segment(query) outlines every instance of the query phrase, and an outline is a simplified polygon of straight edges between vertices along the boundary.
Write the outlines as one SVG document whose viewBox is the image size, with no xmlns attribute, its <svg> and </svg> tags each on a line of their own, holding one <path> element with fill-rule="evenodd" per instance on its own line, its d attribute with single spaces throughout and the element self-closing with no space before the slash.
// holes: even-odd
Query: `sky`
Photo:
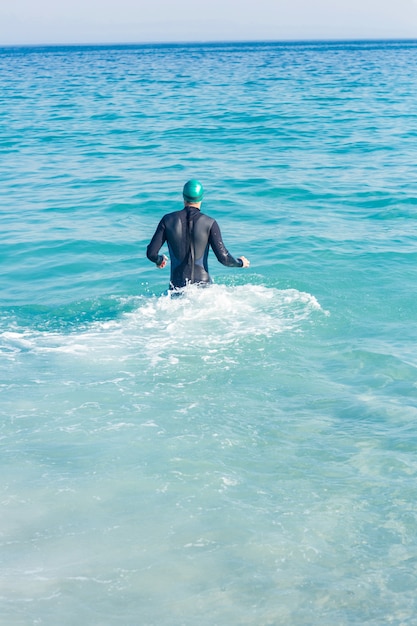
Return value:
<svg viewBox="0 0 417 626">
<path fill-rule="evenodd" d="M 49 44 L 180 42 L 322 39 L 364 39 L 417 38 L 417 0 L 187 0 L 0 0 L 0 45 Z"/>
</svg>

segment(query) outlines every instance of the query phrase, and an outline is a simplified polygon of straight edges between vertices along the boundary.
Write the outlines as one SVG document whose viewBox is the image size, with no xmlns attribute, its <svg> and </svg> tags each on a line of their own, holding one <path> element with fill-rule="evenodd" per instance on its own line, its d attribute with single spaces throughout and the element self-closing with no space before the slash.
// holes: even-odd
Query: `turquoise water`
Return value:
<svg viewBox="0 0 417 626">
<path fill-rule="evenodd" d="M 417 44 L 413 42 L 331 43 L 0 49 L 0 178 L 2 289 L 0 316 L 0 473 L 0 625 L 276 626 L 417 624 L 417 367 L 416 238 Z M 157 271 L 145 258 L 146 247 L 162 214 L 181 207 L 181 185 L 190 177 L 199 177 L 207 189 L 203 209 L 219 222 L 229 252 L 251 259 L 249 270 L 228 269 L 209 259 L 214 286 L 173 300 L 165 295 L 169 270 Z"/>
</svg>

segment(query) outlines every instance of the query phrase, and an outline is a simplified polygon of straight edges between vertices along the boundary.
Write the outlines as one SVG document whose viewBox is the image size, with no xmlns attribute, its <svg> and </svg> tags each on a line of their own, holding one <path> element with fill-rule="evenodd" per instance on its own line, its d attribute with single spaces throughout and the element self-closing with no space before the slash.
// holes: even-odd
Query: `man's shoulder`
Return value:
<svg viewBox="0 0 417 626">
<path fill-rule="evenodd" d="M 213 224 L 215 221 L 215 219 L 210 216 L 206 214 L 201 212 L 200 214 L 201 218 L 205 220 L 208 223 Z"/>
<path fill-rule="evenodd" d="M 174 221 L 178 219 L 182 219 L 187 215 L 187 210 L 188 209 L 184 208 L 165 214 L 161 220 L 165 222 L 170 222 Z M 215 219 L 205 213 L 200 211 L 196 211 L 198 221 L 202 220 L 202 222 L 210 225 L 217 223 Z"/>
<path fill-rule="evenodd" d="M 184 215 L 184 209 L 180 210 L 178 210 L 171 212 L 165 214 L 162 218 L 162 220 L 168 220 L 178 218 L 180 218 L 183 213 Z"/>
</svg>

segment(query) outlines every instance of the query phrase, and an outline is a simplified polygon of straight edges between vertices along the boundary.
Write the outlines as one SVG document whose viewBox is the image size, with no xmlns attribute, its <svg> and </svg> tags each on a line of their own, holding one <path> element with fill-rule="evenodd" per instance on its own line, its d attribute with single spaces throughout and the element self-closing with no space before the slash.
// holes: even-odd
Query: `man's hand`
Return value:
<svg viewBox="0 0 417 626">
<path fill-rule="evenodd" d="M 157 268 L 162 269 L 166 266 L 168 259 L 168 258 L 166 255 L 162 255 L 163 258 L 160 264 L 157 264 Z"/>
<path fill-rule="evenodd" d="M 246 257 L 242 256 L 237 259 L 242 261 L 242 267 L 245 268 L 249 267 L 250 263 L 249 261 Z"/>
</svg>

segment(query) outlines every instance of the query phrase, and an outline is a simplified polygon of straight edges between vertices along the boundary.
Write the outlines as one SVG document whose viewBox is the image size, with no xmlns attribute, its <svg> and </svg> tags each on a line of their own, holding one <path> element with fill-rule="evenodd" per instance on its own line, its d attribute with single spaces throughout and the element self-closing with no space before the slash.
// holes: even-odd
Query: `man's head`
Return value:
<svg viewBox="0 0 417 626">
<path fill-rule="evenodd" d="M 183 195 L 185 203 L 192 204 L 198 204 L 202 201 L 204 194 L 204 190 L 202 185 L 198 180 L 193 179 L 185 183 L 183 190 Z"/>
</svg>

